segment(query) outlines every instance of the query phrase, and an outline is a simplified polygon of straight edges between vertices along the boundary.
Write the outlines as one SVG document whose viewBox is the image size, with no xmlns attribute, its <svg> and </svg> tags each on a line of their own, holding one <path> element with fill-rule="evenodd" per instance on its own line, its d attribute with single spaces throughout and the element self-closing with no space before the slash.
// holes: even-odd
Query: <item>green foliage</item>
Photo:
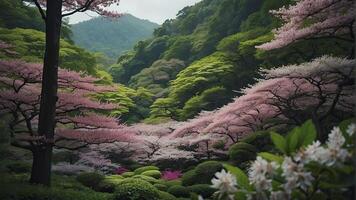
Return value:
<svg viewBox="0 0 356 200">
<path fill-rule="evenodd" d="M 223 167 L 221 163 L 216 161 L 206 161 L 196 166 L 195 169 L 189 171 L 183 174 L 182 179 L 182 185 L 186 186 L 190 186 L 196 184 L 209 184 L 211 183 L 211 179 L 214 177 L 216 172 L 220 171 L 224 168 Z"/>
<path fill-rule="evenodd" d="M 228 164 L 224 164 L 224 168 L 229 172 L 234 175 L 235 175 L 237 182 L 240 188 L 248 190 L 252 190 L 252 187 L 249 182 L 248 176 L 239 168 Z"/>
<path fill-rule="evenodd" d="M 99 100 L 120 105 L 118 108 L 111 111 L 111 115 L 120 116 L 121 120 L 126 121 L 124 122 L 131 123 L 138 122 L 145 118 L 149 115 L 149 107 L 153 102 L 153 94 L 148 91 L 148 90 L 141 87 L 136 90 L 130 88 L 123 85 L 118 85 L 118 89 L 117 92 L 110 92 L 98 94 L 96 96 Z"/>
<path fill-rule="evenodd" d="M 137 179 L 128 179 L 119 184 L 116 189 L 113 200 L 159 200 L 159 191 L 153 186 L 149 183 L 143 180 Z"/>
<path fill-rule="evenodd" d="M 187 188 L 190 192 L 201 195 L 204 198 L 208 198 L 212 196 L 214 192 L 218 191 L 217 190 L 213 188 L 212 188 L 210 184 L 195 184 L 197 185 L 188 186 Z"/>
<path fill-rule="evenodd" d="M 169 193 L 168 192 L 160 191 L 159 192 L 159 200 L 176 200 L 177 198 Z"/>
<path fill-rule="evenodd" d="M 229 148 L 229 159 L 236 164 L 240 164 L 247 161 L 254 159 L 256 156 L 257 151 L 256 147 L 250 144 L 242 142 L 240 142 L 233 145 Z"/>
<path fill-rule="evenodd" d="M 103 175 L 96 173 L 82 173 L 77 176 L 77 181 L 86 186 L 93 189 L 98 189 L 99 184 L 103 181 L 105 177 Z"/>
<path fill-rule="evenodd" d="M 172 180 L 170 181 L 166 181 L 162 184 L 165 184 L 168 188 L 175 185 L 181 185 L 182 183 L 182 181 L 178 180 Z"/>
<path fill-rule="evenodd" d="M 106 181 L 102 181 L 97 185 L 95 190 L 100 192 L 113 193 L 115 190 L 116 184 L 111 183 Z"/>
<path fill-rule="evenodd" d="M 188 189 L 189 188 L 183 187 L 185 186 L 175 185 L 177 186 L 173 186 L 168 189 L 167 192 L 177 197 L 190 197 L 190 193 Z"/>
<path fill-rule="evenodd" d="M 161 97 L 167 95 L 167 88 L 169 84 L 169 81 L 175 79 L 179 71 L 183 69 L 185 65 L 183 61 L 177 59 L 173 59 L 167 60 L 162 59 L 156 61 L 149 67 L 144 69 L 139 73 L 131 78 L 130 83 L 130 87 L 136 88 L 143 87 L 147 89 L 157 97 Z"/>
<path fill-rule="evenodd" d="M 311 120 L 307 120 L 303 125 L 299 127 L 295 127 L 293 130 L 288 133 L 286 137 L 274 132 L 271 132 L 271 139 L 276 148 L 283 153 L 289 155 L 304 146 L 306 146 L 312 143 L 317 137 L 317 133 L 314 125 Z"/>
<path fill-rule="evenodd" d="M 166 186 L 168 185 L 157 183 L 152 186 L 155 186 L 158 190 L 163 191 L 167 191 L 168 187 Z"/>
<path fill-rule="evenodd" d="M 180 72 L 175 80 L 171 82 L 171 89 L 167 98 L 157 99 L 151 107 L 151 117 L 170 117 L 174 119 L 187 119 L 199 113 L 202 109 L 207 110 L 212 110 L 225 104 L 235 95 L 233 91 L 235 89 L 246 83 L 251 81 L 251 77 L 246 74 L 240 74 L 238 68 L 234 63 L 233 58 L 224 53 L 216 53 L 195 62 Z M 241 79 L 235 77 L 241 77 Z"/>
<path fill-rule="evenodd" d="M 134 176 L 136 174 L 133 172 L 126 172 L 122 174 L 121 175 L 126 178 Z"/>
<path fill-rule="evenodd" d="M 152 184 L 158 183 L 162 183 L 162 181 L 157 179 L 150 176 L 148 176 L 140 174 L 141 175 L 135 175 L 130 178 L 133 178 L 143 180 L 148 182 Z"/>
<path fill-rule="evenodd" d="M 7 59 L 11 58 L 20 59 L 30 62 L 42 62 L 43 60 L 45 45 L 45 34 L 39 31 L 30 29 L 23 29 L 19 28 L 11 29 L 0 28 L 0 40 L 8 43 L 14 46 L 13 51 L 19 53 L 14 55 L 9 56 L 0 54 L 0 59 Z M 64 68 L 76 71 L 83 71 L 89 73 L 87 74 L 96 75 L 96 61 L 94 56 L 90 53 L 85 51 L 85 50 L 73 45 L 62 39 L 61 38 L 60 45 L 60 56 L 59 65 Z"/>
<path fill-rule="evenodd" d="M 105 176 L 104 180 L 101 182 L 106 183 L 116 185 L 120 183 L 124 180 L 124 177 L 120 175 L 112 175 L 108 176 Z"/>
<path fill-rule="evenodd" d="M 142 173 L 140 174 L 151 177 L 158 179 L 161 177 L 161 172 L 158 170 L 147 170 L 149 171 L 145 171 Z"/>
<path fill-rule="evenodd" d="M 109 195 L 100 193 L 96 193 L 92 191 L 79 191 L 68 189 L 61 189 L 44 187 L 40 186 L 36 186 L 24 184 L 4 184 L 6 185 L 1 184 L 0 191 L 0 199 L 5 200 L 63 200 L 96 200 L 98 199 L 107 200 L 111 199 Z"/>
<path fill-rule="evenodd" d="M 34 29 L 40 31 L 45 31 L 45 24 L 43 19 L 38 11 L 38 9 L 33 6 L 29 6 L 24 3 L 24 1 L 18 0 L 2 0 L 0 3 L 0 27 L 11 29 L 15 28 Z M 72 43 L 71 37 L 72 35 L 68 21 L 64 19 L 62 24 L 61 33 L 61 37 L 68 41 Z"/>
<path fill-rule="evenodd" d="M 354 149 L 355 133 L 347 133 L 347 128 L 351 123 L 355 123 L 355 119 L 349 119 L 340 123 L 339 127 L 341 131 L 342 137 L 336 127 L 331 132 L 327 141 L 323 144 L 316 146 L 320 142 L 314 143 L 317 136 L 315 127 L 310 119 L 300 126 L 296 127 L 292 130 L 284 137 L 276 133 L 271 133 L 271 137 L 276 149 L 280 150 L 281 154 L 277 154 L 266 152 L 257 154 L 269 162 L 275 162 L 276 166 L 272 175 L 268 177 L 272 182 L 273 191 L 281 191 L 286 192 L 288 187 L 285 186 L 289 184 L 290 178 L 296 178 L 294 174 L 285 174 L 286 166 L 289 171 L 292 167 L 296 167 L 295 171 L 300 171 L 299 173 L 309 176 L 309 180 L 305 182 L 305 179 L 298 177 L 297 184 L 305 184 L 305 187 L 291 186 L 291 195 L 287 199 L 346 199 L 350 197 L 354 183 L 353 179 L 355 172 L 352 160 L 342 156 L 341 152 L 348 154 L 353 157 Z M 239 192 L 235 194 L 235 199 L 246 199 L 246 194 L 249 194 L 256 198 L 256 192 L 252 184 L 250 185 L 247 175 L 240 169 L 230 165 L 224 164 L 224 166 L 228 171 L 236 176 Z M 325 152 L 335 152 L 341 153 L 339 155 L 329 155 Z M 266 192 L 266 198 L 270 198 L 270 193 Z M 312 151 L 304 149 L 307 147 L 313 149 Z M 300 155 L 304 155 L 300 160 Z M 290 159 L 287 163 L 285 159 Z M 309 146 L 313 143 L 313 147 Z M 257 167 L 252 170 L 257 170 Z"/>
<path fill-rule="evenodd" d="M 5 200 L 74 200 L 72 199 L 81 200 L 109 200 L 112 196 L 109 194 L 95 192 L 76 181 L 74 177 L 61 176 L 53 175 L 52 180 L 51 187 L 47 187 L 38 185 L 33 185 L 28 183 L 28 174 L 17 175 L 5 173 L 6 174 L 0 174 L 1 178 L 0 183 L 0 199 Z"/>
<path fill-rule="evenodd" d="M 6 165 L 6 167 L 9 171 L 11 173 L 29 173 L 31 170 L 31 164 L 26 162 L 16 161 L 18 162 L 12 162 Z"/>
<path fill-rule="evenodd" d="M 77 45 L 90 51 L 95 52 L 102 52 L 106 54 L 109 58 L 115 58 L 121 55 L 126 51 L 134 47 L 134 44 L 139 41 L 147 38 L 151 36 L 153 32 L 154 28 L 158 27 L 158 25 L 147 20 L 142 20 L 135 17 L 129 14 L 127 14 L 117 19 L 107 19 L 103 17 L 94 18 L 90 20 L 72 25 L 73 39 Z"/>
<path fill-rule="evenodd" d="M 159 171 L 159 168 L 155 166 L 143 166 L 145 167 L 141 167 L 134 170 L 134 173 L 137 174 L 142 174 L 144 172 L 152 170 L 156 170 Z"/>
<path fill-rule="evenodd" d="M 194 185 L 195 181 L 196 182 L 195 178 L 196 180 L 196 176 L 195 169 L 191 169 L 193 170 L 190 170 L 184 173 L 181 179 L 182 181 L 182 185 L 186 186 L 193 185 Z"/>
</svg>

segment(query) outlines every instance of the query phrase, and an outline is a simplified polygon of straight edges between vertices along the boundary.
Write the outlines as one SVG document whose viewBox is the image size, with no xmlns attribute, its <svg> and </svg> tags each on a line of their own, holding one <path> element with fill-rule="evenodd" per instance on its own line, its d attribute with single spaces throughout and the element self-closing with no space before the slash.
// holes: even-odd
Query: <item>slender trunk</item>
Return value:
<svg viewBox="0 0 356 200">
<path fill-rule="evenodd" d="M 58 75 L 59 52 L 60 34 L 62 19 L 62 0 L 47 0 L 46 19 L 46 42 L 43 71 L 42 80 L 42 85 L 38 131 L 38 135 L 45 136 L 46 140 L 45 145 L 33 152 L 33 165 L 31 177 L 31 182 L 37 184 L 50 185 L 51 166 L 52 148 L 52 142 L 54 137 L 55 119 L 56 104 L 58 97 L 57 98 L 58 81 L 57 83 Z"/>
</svg>

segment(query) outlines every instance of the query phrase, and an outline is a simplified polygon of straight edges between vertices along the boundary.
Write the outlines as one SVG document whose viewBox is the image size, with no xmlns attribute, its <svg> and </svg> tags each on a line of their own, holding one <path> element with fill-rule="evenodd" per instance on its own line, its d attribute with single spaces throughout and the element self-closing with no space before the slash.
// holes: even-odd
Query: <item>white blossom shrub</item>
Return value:
<svg viewBox="0 0 356 200">
<path fill-rule="evenodd" d="M 216 174 L 216 178 L 212 180 L 212 187 L 219 189 L 215 198 L 219 200 L 244 199 L 254 200 L 309 199 L 354 199 L 352 191 L 354 184 L 355 170 L 353 165 L 354 161 L 354 156 L 356 124 L 349 120 L 342 122 L 339 127 L 334 127 L 329 134 L 327 140 L 324 142 L 316 140 L 317 134 L 313 123 L 309 120 L 301 126 L 294 129 L 284 137 L 278 133 L 272 132 L 271 138 L 276 148 L 280 152 L 276 153 L 263 152 L 259 153 L 255 161 L 252 162 L 247 173 L 236 167 L 225 164 L 225 168 L 230 172 L 221 171 Z M 235 175 L 237 179 L 228 178 L 231 174 Z"/>
</svg>

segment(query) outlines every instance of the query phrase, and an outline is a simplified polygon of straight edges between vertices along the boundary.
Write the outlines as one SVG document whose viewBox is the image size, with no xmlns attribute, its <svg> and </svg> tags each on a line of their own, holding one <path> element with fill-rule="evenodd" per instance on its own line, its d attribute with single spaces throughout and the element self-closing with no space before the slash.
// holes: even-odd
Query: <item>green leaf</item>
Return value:
<svg viewBox="0 0 356 200">
<path fill-rule="evenodd" d="M 283 153 L 287 153 L 287 143 L 284 137 L 279 134 L 275 132 L 271 132 L 271 139 L 276 148 L 280 150 Z"/>
<path fill-rule="evenodd" d="M 301 129 L 298 127 L 295 128 L 287 135 L 286 139 L 287 147 L 286 154 L 288 154 L 288 155 L 296 151 L 296 150 L 298 146 L 299 138 L 299 134 Z"/>
<path fill-rule="evenodd" d="M 265 159 L 269 161 L 274 161 L 278 163 L 282 163 L 283 161 L 283 157 L 267 152 L 261 152 L 259 153 L 258 154 L 258 155 Z"/>
<path fill-rule="evenodd" d="M 299 136 L 299 142 L 298 147 L 305 146 L 307 146 L 313 143 L 313 141 L 315 141 L 317 137 L 317 132 L 315 127 L 312 121 L 313 120 L 308 120 L 300 127 Z"/>
<path fill-rule="evenodd" d="M 239 186 L 240 187 L 249 191 L 252 191 L 253 189 L 249 182 L 248 177 L 242 170 L 237 167 L 227 164 L 223 164 L 224 168 L 231 173 L 236 176 L 237 182 Z"/>
<path fill-rule="evenodd" d="M 246 192 L 245 194 L 243 191 L 239 191 L 235 193 L 234 199 L 237 200 L 246 200 L 247 198 Z"/>
<path fill-rule="evenodd" d="M 346 132 L 347 129 L 350 124 L 355 123 L 356 123 L 356 118 L 350 118 L 352 119 L 347 119 L 343 121 L 339 124 L 339 128 L 340 128 L 344 136 L 344 137 L 348 138 L 349 136 Z"/>
</svg>

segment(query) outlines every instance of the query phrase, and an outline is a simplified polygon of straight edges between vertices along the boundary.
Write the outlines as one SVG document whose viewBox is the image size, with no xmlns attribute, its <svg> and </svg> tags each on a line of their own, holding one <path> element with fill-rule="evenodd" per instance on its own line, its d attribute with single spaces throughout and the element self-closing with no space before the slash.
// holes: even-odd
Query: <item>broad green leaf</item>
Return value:
<svg viewBox="0 0 356 200">
<path fill-rule="evenodd" d="M 298 127 L 294 128 L 287 136 L 286 138 L 287 142 L 286 140 L 287 146 L 287 151 L 286 151 L 288 155 L 296 151 L 296 150 L 298 146 L 299 138 L 299 134 L 301 129 Z"/>
<path fill-rule="evenodd" d="M 237 167 L 227 164 L 223 164 L 224 168 L 231 173 L 236 176 L 237 182 L 239 187 L 240 187 L 249 191 L 251 191 L 253 189 L 251 185 L 249 183 L 248 177 L 242 170 Z"/>
<path fill-rule="evenodd" d="M 271 139 L 276 148 L 282 152 L 283 153 L 287 153 L 287 143 L 284 137 L 279 134 L 275 132 L 271 132 Z"/>
<path fill-rule="evenodd" d="M 300 127 L 299 134 L 299 142 L 298 147 L 305 146 L 309 145 L 313 143 L 313 141 L 315 141 L 317 137 L 317 132 L 315 127 L 312 121 L 313 120 L 308 120 Z"/>
<path fill-rule="evenodd" d="M 258 155 L 265 159 L 269 161 L 274 161 L 278 163 L 282 163 L 283 161 L 283 157 L 267 152 L 260 152 L 262 153 L 258 153 Z"/>
</svg>

